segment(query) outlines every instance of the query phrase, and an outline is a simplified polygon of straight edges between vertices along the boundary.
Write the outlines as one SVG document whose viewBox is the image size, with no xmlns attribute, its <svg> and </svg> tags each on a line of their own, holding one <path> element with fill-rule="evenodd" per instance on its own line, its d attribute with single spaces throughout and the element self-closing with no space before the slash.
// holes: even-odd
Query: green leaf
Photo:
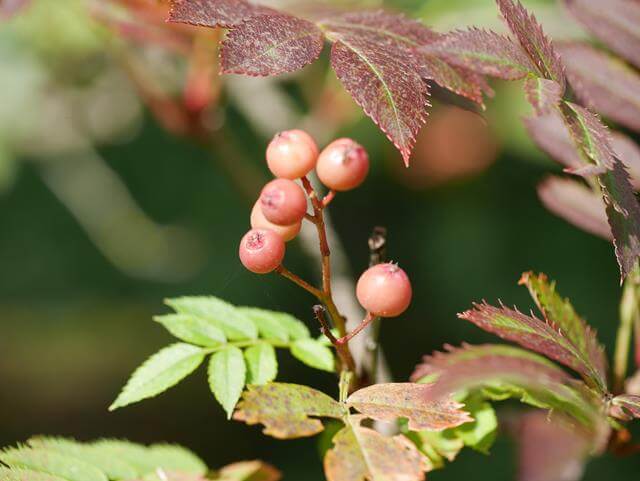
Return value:
<svg viewBox="0 0 640 481">
<path fill-rule="evenodd" d="M 204 360 L 205 351 L 198 347 L 182 343 L 177 343 L 163 349 L 151 357 L 135 371 L 116 400 L 110 407 L 110 411 L 139 401 L 144 399 L 153 397 L 165 391 L 179 382 L 195 370 Z"/>
<path fill-rule="evenodd" d="M 485 401 L 481 395 L 476 394 L 469 397 L 465 400 L 465 410 L 469 412 L 474 421 L 452 429 L 450 430 L 453 436 L 463 441 L 464 445 L 469 447 L 484 454 L 489 454 L 489 451 L 495 440 L 497 432 L 498 424 L 497 418 L 494 409 L 489 403 Z"/>
<path fill-rule="evenodd" d="M 301 339 L 294 342 L 291 346 L 291 352 L 297 359 L 311 367 L 322 370 L 332 372 L 334 371 L 335 361 L 331 349 L 314 339 Z"/>
<path fill-rule="evenodd" d="M 439 469 L 445 467 L 445 460 L 453 461 L 464 447 L 464 442 L 456 436 L 453 429 L 439 432 L 431 431 L 409 432 L 406 435 L 413 440 L 418 446 L 421 451 L 429 458 L 435 469 Z"/>
<path fill-rule="evenodd" d="M 215 397 L 225 410 L 229 420 L 240 397 L 246 381 L 246 368 L 242 351 L 236 347 L 231 346 L 213 354 L 210 360 L 208 373 L 209 385 Z"/>
<path fill-rule="evenodd" d="M 178 313 L 202 318 L 207 320 L 221 329 L 230 340 L 235 341 L 239 340 L 256 339 L 259 335 L 256 327 L 249 317 L 239 309 L 228 303 L 215 297 L 183 297 L 179 298 L 165 300 L 166 304 L 175 309 Z"/>
<path fill-rule="evenodd" d="M 207 473 L 208 469 L 205 463 L 191 451 L 181 446 L 173 444 L 154 444 L 149 447 L 149 452 L 153 459 L 157 459 L 158 467 L 167 471 L 203 475 Z"/>
<path fill-rule="evenodd" d="M 245 461 L 228 465 L 220 470 L 218 481 L 279 481 L 282 477 L 280 472 L 271 465 L 258 461 Z"/>
<path fill-rule="evenodd" d="M 26 469 L 14 469 L 2 467 L 0 465 L 0 481 L 66 481 L 66 480 L 57 476 Z"/>
<path fill-rule="evenodd" d="M 83 460 L 93 465 L 101 470 L 107 475 L 109 479 L 130 479 L 135 477 L 138 473 L 134 467 L 117 457 L 112 456 L 112 453 L 104 452 L 90 444 L 84 444 L 69 439 L 52 437 L 35 437 L 28 440 L 29 447 L 38 448 L 42 448 L 52 452 L 69 455 Z"/>
<path fill-rule="evenodd" d="M 294 317 L 286 313 L 278 312 L 262 309 L 250 307 L 239 307 L 238 310 L 251 319 L 257 327 L 261 337 L 265 339 L 282 342 L 287 342 L 290 340 L 295 340 L 311 337 L 308 328 L 300 321 Z"/>
<path fill-rule="evenodd" d="M 218 327 L 208 320 L 203 318 L 184 314 L 166 314 L 168 315 L 156 316 L 153 319 L 161 324 L 174 336 L 183 341 L 193 344 L 204 346 L 215 346 L 227 342 L 224 332 Z"/>
<path fill-rule="evenodd" d="M 276 378 L 278 367 L 275 349 L 269 343 L 259 343 L 246 349 L 244 353 L 247 367 L 247 384 L 254 384 L 261 385 L 272 381 Z"/>
<path fill-rule="evenodd" d="M 94 450 L 102 456 L 110 457 L 114 459 L 118 459 L 132 467 L 136 471 L 136 476 L 141 477 L 153 471 L 158 468 L 158 460 L 150 455 L 149 449 L 145 446 L 127 441 L 114 439 L 103 439 L 90 444 Z"/>
<path fill-rule="evenodd" d="M 0 453 L 0 461 L 12 468 L 32 470 L 60 477 L 68 481 L 108 481 L 107 476 L 100 470 L 94 466 L 73 456 L 66 455 L 40 448 L 32 448 L 20 447 L 6 449 Z"/>
<path fill-rule="evenodd" d="M 311 417 L 328 417 L 342 420 L 344 414 L 342 405 L 330 397 L 323 393 L 306 386 L 281 383 L 272 383 L 262 386 L 248 386 L 233 418 L 249 425 L 261 424 L 265 426 L 263 433 L 281 439 L 287 439 L 311 436 L 323 430 L 322 422 Z"/>
</svg>

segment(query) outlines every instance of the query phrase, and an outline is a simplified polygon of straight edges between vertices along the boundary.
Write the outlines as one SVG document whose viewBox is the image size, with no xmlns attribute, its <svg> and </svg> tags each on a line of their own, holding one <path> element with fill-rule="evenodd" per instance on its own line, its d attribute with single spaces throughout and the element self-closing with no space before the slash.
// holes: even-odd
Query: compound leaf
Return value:
<svg viewBox="0 0 640 481">
<path fill-rule="evenodd" d="M 276 378 L 278 367 L 275 349 L 268 343 L 261 342 L 246 349 L 244 353 L 247 369 L 247 384 L 256 384 L 261 385 L 272 381 Z"/>
<path fill-rule="evenodd" d="M 68 481 L 57 476 L 41 472 L 25 469 L 18 468 L 16 469 L 8 468 L 0 466 L 0 480 L 5 481 Z"/>
<path fill-rule="evenodd" d="M 193 344 L 204 346 L 214 346 L 226 343 L 226 337 L 224 333 L 221 329 L 205 318 L 184 314 L 167 314 L 160 316 L 155 316 L 153 319 L 164 326 L 172 335 L 183 341 Z"/>
<path fill-rule="evenodd" d="M 316 369 L 333 372 L 335 368 L 335 360 L 331 349 L 318 340 L 310 339 L 301 339 L 294 341 L 291 345 L 291 351 L 292 355 L 305 364 Z"/>
<path fill-rule="evenodd" d="M 454 401 L 445 399 L 425 402 L 432 385 L 409 383 L 391 383 L 387 384 L 376 384 L 357 391 L 347 399 L 347 404 L 371 419 L 383 421 L 392 421 L 399 418 L 407 418 L 409 429 L 416 431 L 426 430 L 439 431 L 473 421 L 471 417 L 464 411 L 460 409 L 462 405 Z"/>
<path fill-rule="evenodd" d="M 0 452 L 0 461 L 11 468 L 18 469 L 30 470 L 48 474 L 53 476 L 57 476 L 68 481 L 109 481 L 104 472 L 87 462 L 70 455 L 39 448 L 17 447 L 19 448 L 9 448 Z"/>
<path fill-rule="evenodd" d="M 281 474 L 277 469 L 270 465 L 260 461 L 244 461 L 227 465 L 219 471 L 219 475 L 216 479 L 219 481 L 277 481 L 281 479 Z"/>
<path fill-rule="evenodd" d="M 113 410 L 139 401 L 144 399 L 153 397 L 165 391 L 179 382 L 195 370 L 204 360 L 204 351 L 198 347 L 182 343 L 177 343 L 163 349 L 151 357 L 135 371 L 115 401 L 108 409 Z"/>
<path fill-rule="evenodd" d="M 225 410 L 229 419 L 232 415 L 246 382 L 246 366 L 244 360 L 242 351 L 233 345 L 214 353 L 211 357 L 208 372 L 209 385 L 215 397 Z"/>
<path fill-rule="evenodd" d="M 525 81 L 524 85 L 525 93 L 527 99 L 534 109 L 536 115 L 544 115 L 556 107 L 561 100 L 562 94 L 562 87 L 556 81 L 537 77 L 528 77 Z"/>
<path fill-rule="evenodd" d="M 250 425 L 260 424 L 264 425 L 263 433 L 281 439 L 287 439 L 311 436 L 323 431 L 322 422 L 311 417 L 326 417 L 341 419 L 344 414 L 342 406 L 336 401 L 322 392 L 300 385 L 281 383 L 272 383 L 262 386 L 248 386 L 233 417 Z"/>
<path fill-rule="evenodd" d="M 239 307 L 238 310 L 251 319 L 257 328 L 261 337 L 265 339 L 280 342 L 287 342 L 290 340 L 296 340 L 311 337 L 308 328 L 300 321 L 294 317 L 286 313 L 278 312 L 262 309 L 250 307 Z"/>
<path fill-rule="evenodd" d="M 277 14 L 278 12 L 267 7 L 256 5 L 244 0 L 174 0 L 169 13 L 169 21 L 177 23 L 185 23 L 193 25 L 209 27 L 233 27 L 239 25 L 245 20 L 254 16 L 268 14 Z"/>
</svg>

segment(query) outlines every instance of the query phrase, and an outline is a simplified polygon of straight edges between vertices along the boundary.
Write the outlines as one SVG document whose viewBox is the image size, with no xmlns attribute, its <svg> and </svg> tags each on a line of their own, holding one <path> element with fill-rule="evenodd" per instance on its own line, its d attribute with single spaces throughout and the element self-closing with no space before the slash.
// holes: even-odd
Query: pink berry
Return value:
<svg viewBox="0 0 640 481">
<path fill-rule="evenodd" d="M 239 249 L 239 256 L 242 263 L 246 268 L 252 272 L 259 274 L 264 274 L 274 271 L 281 263 L 285 254 L 285 245 L 283 240 L 276 232 L 266 229 L 252 229 L 242 238 Z"/>
<path fill-rule="evenodd" d="M 291 225 L 283 226 L 272 223 L 265 218 L 261 208 L 260 202 L 256 202 L 251 213 L 250 220 L 252 228 L 257 229 L 269 229 L 280 235 L 285 242 L 291 241 L 293 239 L 297 236 L 301 229 L 302 222 L 300 221 Z"/>
<path fill-rule="evenodd" d="M 307 210 L 307 200 L 304 192 L 300 186 L 291 180 L 283 179 L 275 179 L 267 184 L 262 191 L 259 200 L 264 217 L 270 222 L 279 225 L 286 226 L 297 223 L 302 220 Z"/>
<path fill-rule="evenodd" d="M 316 143 L 310 135 L 301 130 L 290 130 L 277 134 L 273 139 L 267 148 L 266 157 L 268 166 L 271 171 L 276 177 L 293 180 L 300 178 L 308 174 L 315 166 L 318 156 L 318 148 Z"/>
<path fill-rule="evenodd" d="M 335 141 L 328 145 L 320 154 L 316 168 L 317 174 L 322 183 L 329 188 L 338 191 L 347 191 L 353 189 L 361 184 L 365 179 L 369 170 L 369 158 L 367 152 L 361 145 L 350 139 L 346 138 L 342 138 Z"/>
<path fill-rule="evenodd" d="M 358 300 L 364 309 L 376 316 L 383 317 L 396 317 L 403 313 L 409 306 L 412 296 L 412 290 L 410 281 L 404 270 L 392 263 L 374 265 L 362 274 L 357 284 L 356 292 Z"/>
</svg>

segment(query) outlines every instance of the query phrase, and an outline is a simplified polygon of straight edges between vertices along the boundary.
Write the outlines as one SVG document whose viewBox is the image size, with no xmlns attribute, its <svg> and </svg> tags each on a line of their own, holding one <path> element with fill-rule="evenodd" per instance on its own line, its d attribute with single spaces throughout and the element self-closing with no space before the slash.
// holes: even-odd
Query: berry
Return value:
<svg viewBox="0 0 640 481">
<path fill-rule="evenodd" d="M 316 143 L 310 135 L 303 131 L 299 130 L 289 130 L 276 135 L 270 143 L 267 149 L 266 154 L 267 163 L 270 170 L 276 177 L 292 180 L 300 178 L 308 174 L 315 166 L 318 156 L 318 148 Z"/>
<path fill-rule="evenodd" d="M 357 297 L 362 307 L 375 316 L 384 317 L 396 317 L 403 313 L 411 303 L 412 291 L 410 280 L 404 270 L 392 263 L 386 263 L 373 266 L 363 273 L 358 281 L 356 291 Z"/>
<path fill-rule="evenodd" d="M 276 232 L 266 229 L 252 229 L 242 238 L 239 249 L 239 256 L 242 263 L 246 268 L 252 272 L 259 274 L 266 274 L 276 269 L 281 263 L 285 254 L 285 245 L 283 239 Z"/>
<path fill-rule="evenodd" d="M 345 191 L 353 189 L 361 184 L 365 179 L 369 170 L 369 158 L 365 149 L 358 143 L 350 139 L 344 138 L 335 141 L 328 145 L 321 153 L 318 159 L 316 170 L 319 178 L 324 185 L 333 190 L 338 191 Z"/>
<path fill-rule="evenodd" d="M 259 201 L 263 215 L 268 221 L 278 225 L 285 226 L 297 223 L 302 220 L 307 210 L 307 200 L 304 192 L 300 186 L 291 180 L 283 179 L 275 179 L 267 184 L 262 190 Z"/>
<path fill-rule="evenodd" d="M 269 229 L 280 235 L 285 242 L 287 242 L 293 239 L 297 236 L 301 229 L 302 222 L 300 221 L 291 225 L 283 226 L 272 223 L 265 218 L 261 208 L 260 202 L 256 202 L 252 210 L 250 218 L 251 227 L 255 229 Z"/>
</svg>

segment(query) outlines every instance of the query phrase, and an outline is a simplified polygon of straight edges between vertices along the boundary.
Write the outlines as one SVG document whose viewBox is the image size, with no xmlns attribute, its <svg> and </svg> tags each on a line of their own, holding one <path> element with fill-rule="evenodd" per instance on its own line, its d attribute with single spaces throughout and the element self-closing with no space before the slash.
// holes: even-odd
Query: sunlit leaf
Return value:
<svg viewBox="0 0 640 481">
<path fill-rule="evenodd" d="M 560 85 L 560 89 L 563 94 L 566 81 L 563 65 L 549 38 L 544 33 L 540 25 L 533 14 L 529 13 L 518 0 L 497 0 L 498 6 L 507 25 L 535 66 L 540 75 L 545 78 L 556 82 Z"/>
<path fill-rule="evenodd" d="M 166 314 L 168 315 L 155 316 L 154 320 L 162 325 L 173 335 L 179 339 L 192 344 L 207 346 L 213 346 L 226 343 L 226 337 L 221 329 L 208 320 L 204 318 L 183 314 Z"/>
<path fill-rule="evenodd" d="M 219 475 L 216 479 L 219 481 L 277 481 L 281 479 L 281 474 L 277 469 L 270 465 L 260 461 L 247 461 L 230 464 L 220 470 Z"/>
<path fill-rule="evenodd" d="M 493 32 L 475 28 L 471 28 L 467 30 L 454 31 L 445 35 L 435 42 L 423 48 L 424 52 L 440 57 L 449 63 L 485 75 L 510 80 L 522 78 L 535 72 L 535 68 L 527 56 L 518 45 L 508 38 Z"/>
<path fill-rule="evenodd" d="M 37 471 L 59 477 L 69 481 L 108 481 L 107 476 L 99 469 L 91 464 L 76 457 L 51 451 L 41 448 L 32 448 L 20 447 L 18 448 L 9 448 L 0 452 L 0 461 L 9 467 L 14 468 Z"/>
<path fill-rule="evenodd" d="M 250 18 L 229 32 L 222 45 L 221 54 L 222 72 L 259 76 L 277 75 L 283 73 L 296 71 L 317 59 L 322 51 L 324 38 L 317 26 L 306 20 L 288 15 L 263 15 Z"/>
<path fill-rule="evenodd" d="M 244 353 L 247 369 L 247 384 L 265 384 L 274 380 L 277 374 L 278 367 L 275 350 L 272 345 L 262 342 L 246 349 Z"/>
<path fill-rule="evenodd" d="M 238 348 L 234 346 L 230 346 L 213 354 L 210 360 L 208 372 L 209 385 L 215 397 L 225 410 L 229 419 L 232 415 L 246 382 L 246 368 L 242 351 Z"/>
<path fill-rule="evenodd" d="M 113 410 L 144 399 L 156 396 L 173 386 L 190 374 L 203 362 L 205 354 L 202 349 L 188 344 L 178 343 L 167 347 L 155 354 L 142 364 L 133 374 L 114 403 L 108 409 Z"/>
<path fill-rule="evenodd" d="M 318 340 L 312 339 L 300 339 L 291 343 L 291 351 L 292 355 L 305 364 L 311 367 L 329 372 L 333 372 L 335 368 L 335 360 L 331 349 Z"/>
<path fill-rule="evenodd" d="M 580 229 L 608 240 L 614 240 L 607 219 L 605 205 L 602 197 L 580 181 L 553 176 L 549 176 L 537 188 L 540 199 L 547 209 Z"/>
<path fill-rule="evenodd" d="M 431 386 L 426 384 L 404 383 L 392 383 L 388 384 L 376 384 L 357 391 L 347 399 L 347 404 L 372 419 L 383 421 L 392 421 L 399 418 L 407 418 L 409 429 L 417 431 L 426 430 L 439 431 L 466 423 L 473 420 L 466 412 L 460 409 L 462 405 L 451 400 L 440 400 L 425 402 Z"/>
<path fill-rule="evenodd" d="M 532 106 L 537 115 L 544 115 L 557 106 L 561 99 L 562 95 L 562 88 L 557 82 L 539 77 L 530 77 L 525 80 L 524 87 L 526 97 L 528 101 Z"/>
<path fill-rule="evenodd" d="M 567 75 L 577 95 L 583 103 L 607 117 L 623 125 L 636 130 L 640 130 L 640 74 L 616 57 L 596 49 L 585 43 L 569 43 L 558 46 L 567 70 Z"/>
<path fill-rule="evenodd" d="M 316 417 L 327 417 L 341 419 L 344 414 L 342 407 L 338 402 L 321 392 L 305 386 L 281 383 L 273 383 L 262 386 L 248 386 L 233 417 L 250 425 L 263 424 L 265 434 L 281 439 L 286 439 L 310 436 L 323 431 L 323 424 Z"/>
<path fill-rule="evenodd" d="M 286 313 L 278 312 L 262 309 L 250 307 L 239 307 L 238 310 L 250 318 L 257 327 L 260 335 L 262 338 L 275 341 L 285 342 L 311 337 L 308 328 L 300 321 L 294 317 Z"/>
<path fill-rule="evenodd" d="M 27 469 L 13 469 L 0 466 L 0 480 L 5 481 L 68 481 L 63 478 L 49 474 Z"/>
<path fill-rule="evenodd" d="M 241 0 L 174 0 L 169 13 L 169 21 L 209 27 L 231 27 L 239 25 L 243 21 L 256 15 L 271 14 L 277 14 L 277 12 L 267 7 L 256 5 L 247 1 Z"/>
<path fill-rule="evenodd" d="M 640 19 L 640 4 L 635 0 L 564 0 L 564 3 L 572 14 L 578 20 L 611 49 L 634 64 L 635 66 L 640 67 Z"/>
<path fill-rule="evenodd" d="M 587 360 L 599 377 L 599 386 L 607 387 L 607 361 L 603 346 L 599 343 L 596 332 L 589 326 L 583 318 L 578 315 L 570 301 L 566 298 L 562 298 L 556 290 L 555 282 L 549 280 L 545 274 L 535 274 L 531 272 L 525 272 L 521 278 L 519 283 L 526 286 L 543 316 L 551 322 L 579 351 L 582 357 Z"/>
<path fill-rule="evenodd" d="M 585 380 L 602 392 L 606 392 L 606 385 L 598 369 L 593 363 L 590 355 L 582 351 L 566 334 L 560 325 L 556 323 L 555 319 L 549 318 L 542 320 L 532 315 L 528 316 L 516 310 L 504 306 L 494 307 L 485 303 L 474 304 L 474 308 L 458 315 L 461 319 L 470 321 L 485 331 L 495 334 L 504 339 L 517 343 L 526 348 L 544 355 L 573 369 L 582 375 Z"/>
<path fill-rule="evenodd" d="M 611 414 L 619 419 L 628 420 L 634 418 L 640 419 L 640 396 L 628 394 L 625 394 L 614 397 L 611 402 L 612 406 Z"/>
<path fill-rule="evenodd" d="M 173 444 L 154 444 L 148 447 L 150 457 L 156 460 L 158 467 L 168 471 L 203 475 L 207 473 L 208 469 L 205 463 L 191 451 L 181 446 Z"/>
<path fill-rule="evenodd" d="M 350 416 L 348 425 L 336 434 L 333 440 L 335 446 L 327 452 L 324 461 L 325 475 L 329 481 L 420 481 L 424 479 L 424 472 L 432 468 L 428 460 L 405 436 L 386 437 L 371 429 L 360 426 L 362 418 L 358 416 Z"/>
</svg>

